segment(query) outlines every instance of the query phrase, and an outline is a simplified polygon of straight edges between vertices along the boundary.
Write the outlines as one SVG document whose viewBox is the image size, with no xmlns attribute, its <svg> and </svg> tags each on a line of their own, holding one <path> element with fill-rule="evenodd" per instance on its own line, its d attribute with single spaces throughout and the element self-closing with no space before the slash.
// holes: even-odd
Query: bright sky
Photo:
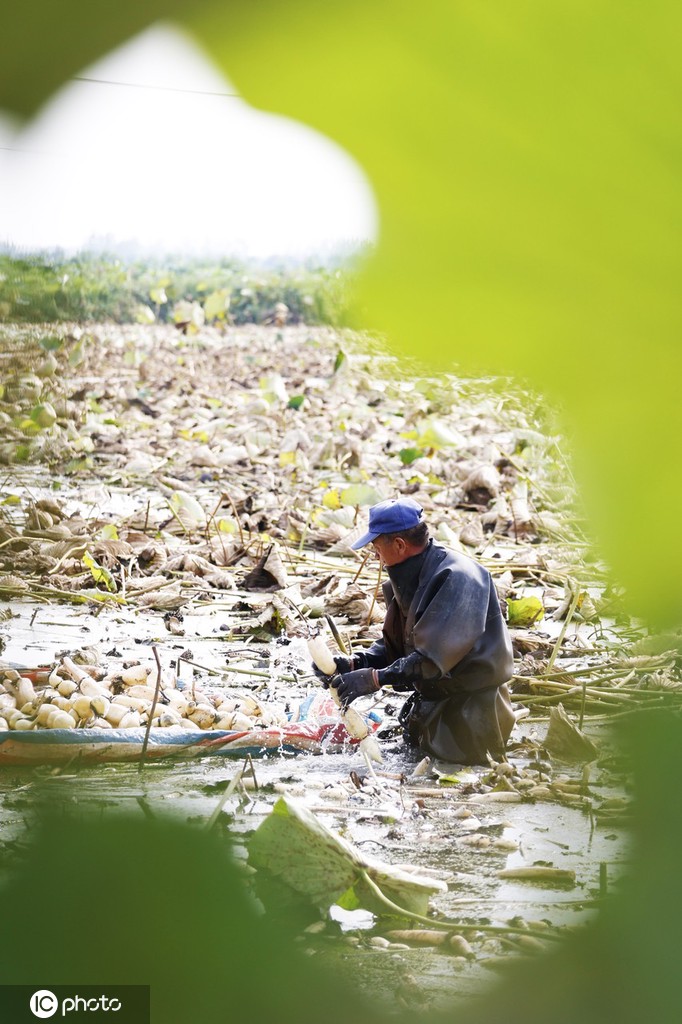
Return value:
<svg viewBox="0 0 682 1024">
<path fill-rule="evenodd" d="M 337 144 L 297 122 L 256 111 L 236 95 L 234 88 L 187 36 L 166 25 L 152 28 L 80 73 L 80 77 L 103 81 L 70 80 L 32 122 L 15 131 L 9 119 L 0 117 L 0 242 L 23 248 L 49 247 L 80 248 L 96 238 L 138 242 L 143 248 L 192 254 L 300 255 L 375 238 L 377 231 L 377 212 L 371 188 L 359 165 Z"/>
</svg>

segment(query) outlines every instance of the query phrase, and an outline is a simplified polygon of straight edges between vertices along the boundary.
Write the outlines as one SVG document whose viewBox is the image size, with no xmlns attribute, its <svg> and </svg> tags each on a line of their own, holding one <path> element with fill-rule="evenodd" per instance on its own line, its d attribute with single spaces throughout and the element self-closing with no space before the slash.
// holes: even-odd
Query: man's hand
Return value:
<svg viewBox="0 0 682 1024">
<path fill-rule="evenodd" d="M 328 688 L 331 680 L 335 675 L 352 672 L 353 666 L 353 659 L 342 656 L 335 656 L 334 661 L 336 665 L 336 672 L 330 676 L 321 671 L 314 662 L 312 664 L 313 670 L 316 676 L 321 680 L 323 687 Z"/>
<path fill-rule="evenodd" d="M 380 687 L 376 669 L 364 668 L 342 674 L 337 685 L 337 691 L 342 704 L 346 706 L 359 697 L 376 692 Z"/>
</svg>

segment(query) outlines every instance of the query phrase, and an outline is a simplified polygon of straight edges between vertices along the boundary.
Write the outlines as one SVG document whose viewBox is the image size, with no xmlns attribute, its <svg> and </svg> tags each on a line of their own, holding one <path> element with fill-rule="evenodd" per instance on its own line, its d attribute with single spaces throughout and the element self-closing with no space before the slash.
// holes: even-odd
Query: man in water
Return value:
<svg viewBox="0 0 682 1024">
<path fill-rule="evenodd" d="M 412 691 L 399 716 L 407 741 L 433 757 L 461 764 L 487 764 L 487 754 L 500 758 L 515 720 L 506 683 L 514 672 L 511 643 L 490 572 L 469 557 L 445 548 L 431 539 L 419 505 L 410 498 L 383 501 L 369 509 L 369 530 L 351 545 L 356 550 L 370 543 L 388 572 L 389 581 L 383 584 L 387 608 L 382 635 L 368 650 L 349 657 L 336 657 L 339 696 L 345 705 L 388 684 L 396 691 Z"/>
</svg>

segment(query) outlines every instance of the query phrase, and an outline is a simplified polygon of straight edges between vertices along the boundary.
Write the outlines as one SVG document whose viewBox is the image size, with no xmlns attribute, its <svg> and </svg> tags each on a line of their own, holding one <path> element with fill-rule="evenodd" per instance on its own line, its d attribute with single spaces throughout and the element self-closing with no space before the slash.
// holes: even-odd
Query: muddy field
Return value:
<svg viewBox="0 0 682 1024">
<path fill-rule="evenodd" d="M 334 908 L 301 924 L 296 937 L 314 957 L 334 962 L 373 996 L 404 1006 L 449 1006 L 453 997 L 474 995 L 515 956 L 531 956 L 594 913 L 627 867 L 628 770 L 608 740 L 613 715 L 679 700 L 679 672 L 663 638 L 650 637 L 624 613 L 618 592 L 587 547 L 562 445 L 540 403 L 500 383 L 407 375 L 369 338 L 306 328 L 241 328 L 186 337 L 172 328 L 98 326 L 7 330 L 3 348 L 0 520 L 0 631 L 3 666 L 51 668 L 65 655 L 111 672 L 137 661 L 152 666 L 155 647 L 169 685 L 199 688 L 219 701 L 253 697 L 255 732 L 271 717 L 293 715 L 317 689 L 304 638 L 331 614 L 348 644 L 360 649 L 379 633 L 383 616 L 376 565 L 350 550 L 368 504 L 401 491 L 422 503 L 435 536 L 481 560 L 492 572 L 509 616 L 516 657 L 514 698 L 519 714 L 506 762 L 476 768 L 424 763 L 391 731 L 403 698 L 388 691 L 364 707 L 379 719 L 383 762 L 373 779 L 358 752 L 280 753 L 245 764 L 242 758 L 218 755 L 187 761 L 133 765 L 0 767 L 0 849 L 5 871 L 21 856 L 32 823 L 45 802 L 69 816 L 97 813 L 168 814 L 238 834 L 238 852 L 245 857 L 250 836 L 282 796 L 305 806 L 338 835 L 388 864 L 415 864 L 446 883 L 430 902 L 431 918 L 450 922 L 465 945 L 419 945 L 419 937 L 395 938 L 396 917 Z M 546 740 L 550 711 L 558 706 L 596 743 L 594 754 L 570 756 Z M 401 929 L 418 932 L 425 922 L 406 922 Z"/>
</svg>

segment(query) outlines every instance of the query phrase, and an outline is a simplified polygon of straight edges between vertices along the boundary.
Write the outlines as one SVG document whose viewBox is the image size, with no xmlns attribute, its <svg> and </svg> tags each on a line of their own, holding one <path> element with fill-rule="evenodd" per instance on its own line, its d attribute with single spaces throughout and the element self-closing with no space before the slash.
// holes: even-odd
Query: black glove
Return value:
<svg viewBox="0 0 682 1024">
<path fill-rule="evenodd" d="M 338 674 L 351 672 L 353 668 L 353 658 L 349 658 L 342 656 L 335 656 L 334 660 L 336 667 L 335 673 L 330 676 L 321 671 L 314 662 L 312 663 L 314 674 L 321 680 L 323 687 L 328 688 L 331 679 Z"/>
<path fill-rule="evenodd" d="M 378 680 L 376 670 L 369 668 L 364 668 L 342 674 L 339 678 L 337 685 L 337 691 L 343 705 L 346 706 L 359 697 L 376 692 L 381 687 Z"/>
</svg>

